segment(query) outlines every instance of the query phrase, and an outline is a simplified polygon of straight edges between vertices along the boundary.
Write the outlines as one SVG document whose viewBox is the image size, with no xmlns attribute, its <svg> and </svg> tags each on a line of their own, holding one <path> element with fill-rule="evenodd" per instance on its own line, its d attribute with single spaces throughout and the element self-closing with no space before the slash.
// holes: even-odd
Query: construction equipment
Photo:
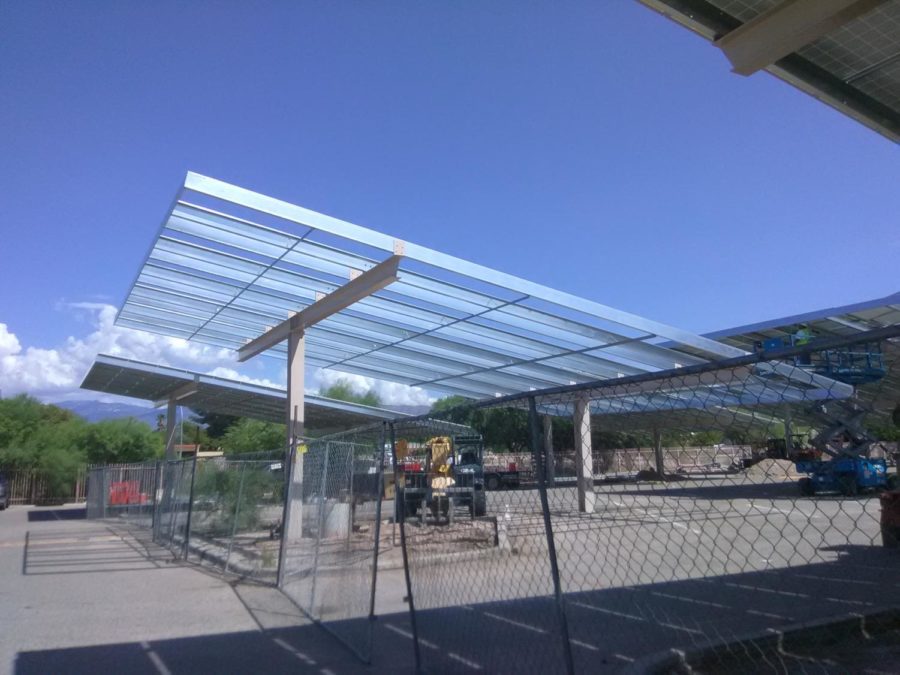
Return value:
<svg viewBox="0 0 900 675">
<path fill-rule="evenodd" d="M 870 457 L 870 447 L 875 440 L 863 425 L 863 420 L 870 411 L 867 405 L 855 398 L 829 404 L 828 426 L 824 427 L 812 441 L 819 458 L 806 456 L 793 457 L 797 471 L 809 475 L 799 480 L 800 493 L 810 496 L 822 492 L 838 492 L 846 496 L 854 496 L 866 489 L 885 489 L 896 485 L 897 476 L 888 474 L 886 459 Z M 851 349 L 825 350 L 811 353 L 805 363 L 797 363 L 800 367 L 835 380 L 856 386 L 877 381 L 886 375 L 879 343 L 856 345 Z"/>
<path fill-rule="evenodd" d="M 809 473 L 808 477 L 801 478 L 799 482 L 801 493 L 810 496 L 823 492 L 837 492 L 846 496 L 855 496 L 861 491 L 869 489 L 886 489 L 896 482 L 896 475 L 888 475 L 885 459 L 879 458 L 868 458 L 852 456 L 840 456 L 827 461 L 801 461 L 796 463 L 797 470 L 803 473 Z"/>
<path fill-rule="evenodd" d="M 397 442 L 397 484 L 401 489 L 397 491 L 398 517 L 418 516 L 423 525 L 429 513 L 436 524 L 442 521 L 452 523 L 456 506 L 467 507 L 470 517 L 484 516 L 486 509 L 486 498 L 484 490 L 483 451 L 482 437 L 476 434 L 433 437 L 417 448 L 405 442 Z"/>
</svg>

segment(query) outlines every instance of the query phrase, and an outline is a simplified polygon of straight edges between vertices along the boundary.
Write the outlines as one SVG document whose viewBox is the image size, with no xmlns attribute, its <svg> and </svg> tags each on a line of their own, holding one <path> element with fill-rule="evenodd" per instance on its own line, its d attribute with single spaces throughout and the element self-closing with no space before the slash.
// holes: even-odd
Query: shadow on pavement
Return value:
<svg viewBox="0 0 900 675">
<path fill-rule="evenodd" d="M 628 489 L 618 494 L 629 496 L 641 496 L 657 498 L 668 496 L 678 498 L 697 498 L 705 500 L 721 500 L 728 501 L 738 499 L 782 499 L 794 501 L 808 501 L 814 504 L 818 501 L 848 501 L 848 498 L 837 494 L 831 495 L 818 495 L 814 498 L 801 496 L 797 480 L 790 480 L 782 483 L 726 483 L 710 481 L 708 485 L 695 485 L 680 487 L 674 487 L 669 485 L 650 488 Z M 869 498 L 877 499 L 877 493 L 869 493 L 854 497 L 851 501 L 864 501 Z"/>
<path fill-rule="evenodd" d="M 61 509 L 39 509 L 30 510 L 27 515 L 29 522 L 41 522 L 59 520 L 82 520 L 86 519 L 86 508 L 63 508 Z"/>
<path fill-rule="evenodd" d="M 25 652 L 18 652 L 13 672 L 17 675 L 44 675 L 48 673 L 65 673 L 75 675 L 103 672 L 156 675 L 161 673 L 203 675 L 299 672 L 332 673 L 336 675 L 377 672 L 413 673 L 411 643 L 400 636 L 382 635 L 386 661 L 381 660 L 377 666 L 365 666 L 317 626 L 309 626 L 221 634 L 186 638 Z"/>
<path fill-rule="evenodd" d="M 137 539 L 127 533 L 115 531 L 107 526 L 75 531 L 43 531 L 26 533 L 22 565 L 22 575 L 45 575 L 103 573 L 154 569 L 164 567 L 167 561 L 151 555 L 147 548 Z"/>
</svg>

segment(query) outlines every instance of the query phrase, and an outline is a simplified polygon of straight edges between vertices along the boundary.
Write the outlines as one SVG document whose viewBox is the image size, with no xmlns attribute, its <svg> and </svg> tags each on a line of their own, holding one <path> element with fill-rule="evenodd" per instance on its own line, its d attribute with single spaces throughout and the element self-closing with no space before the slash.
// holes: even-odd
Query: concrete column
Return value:
<svg viewBox="0 0 900 675">
<path fill-rule="evenodd" d="M 542 416 L 544 454 L 546 463 L 545 472 L 547 483 L 552 486 L 555 479 L 555 460 L 553 442 L 552 416 L 548 415 Z"/>
<path fill-rule="evenodd" d="M 177 416 L 177 400 L 173 397 L 168 399 L 166 421 L 166 433 L 165 460 L 172 460 L 176 459 L 175 447 L 175 443 Z"/>
<path fill-rule="evenodd" d="M 653 439 L 657 474 L 661 479 L 665 479 L 665 473 L 664 458 L 662 448 L 662 435 L 659 429 L 654 429 L 653 434 Z"/>
<path fill-rule="evenodd" d="M 286 536 L 292 539 L 302 538 L 302 513 L 303 455 L 299 451 L 305 427 L 304 404 L 305 344 L 303 332 L 291 332 L 288 339 L 287 370 L 287 440 L 288 448 L 295 448 L 294 456 L 294 464 L 291 474 L 290 496 L 287 527 L 285 529 Z"/>
<path fill-rule="evenodd" d="M 590 398 L 582 397 L 575 402 L 574 426 L 576 455 L 575 459 L 577 475 L 577 484 L 579 511 L 586 513 L 593 513 L 595 504 L 595 496 L 594 492 L 590 410 L 589 406 Z"/>
</svg>

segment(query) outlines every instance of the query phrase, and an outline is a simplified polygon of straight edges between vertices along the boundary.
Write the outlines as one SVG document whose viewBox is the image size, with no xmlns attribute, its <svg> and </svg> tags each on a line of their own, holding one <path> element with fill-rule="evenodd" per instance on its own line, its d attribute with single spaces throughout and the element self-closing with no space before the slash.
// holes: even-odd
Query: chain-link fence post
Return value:
<svg viewBox="0 0 900 675">
<path fill-rule="evenodd" d="M 236 534 L 238 521 L 240 514 L 244 486 L 246 463 L 242 463 L 239 482 L 239 486 L 232 526 L 224 568 L 224 572 L 228 572 L 231 555 Z"/>
<path fill-rule="evenodd" d="M 316 531 L 316 538 L 312 574 L 312 581 L 310 597 L 310 608 L 314 612 L 315 604 L 316 588 L 318 576 L 318 564 L 324 525 L 328 470 L 331 442 L 325 442 L 324 460 L 320 482 L 320 488 L 318 498 L 318 507 Z"/>
<path fill-rule="evenodd" d="M 189 556 L 189 549 L 191 530 L 191 524 L 194 507 L 194 493 L 196 473 L 198 460 L 197 453 L 195 453 L 191 465 L 191 474 L 189 494 L 188 505 L 188 510 L 185 528 L 183 551 L 183 559 L 187 560 Z"/>
<path fill-rule="evenodd" d="M 375 613 L 377 574 L 379 561 L 382 507 L 385 489 L 384 468 L 387 423 L 383 423 L 379 441 L 379 448 L 376 454 L 378 460 L 376 485 L 377 495 L 374 531 L 374 544 L 369 615 L 369 644 L 368 653 L 371 657 L 373 649 Z"/>
<path fill-rule="evenodd" d="M 162 466 L 160 460 L 156 460 L 154 470 L 154 483 L 152 499 L 152 515 L 151 524 L 152 540 L 157 541 L 159 522 L 159 515 L 162 480 Z"/>
<path fill-rule="evenodd" d="M 556 604 L 566 668 L 566 672 L 570 675 L 574 674 L 574 664 L 569 636 L 568 625 L 562 592 L 547 491 L 546 469 L 544 464 L 543 437 L 535 400 L 533 396 L 528 398 L 530 439 L 532 444 L 533 462 L 536 470 L 543 520 Z"/>
<path fill-rule="evenodd" d="M 293 480 L 294 466 L 296 462 L 296 442 L 294 439 L 285 451 L 284 481 L 284 495 L 280 533 L 280 539 L 278 563 L 276 575 L 276 585 L 280 588 L 284 588 L 286 565 L 288 532 L 287 528 L 293 495 Z"/>
<path fill-rule="evenodd" d="M 405 499 L 404 492 L 405 486 L 401 484 L 397 461 L 396 434 L 395 424 L 391 421 L 389 435 L 391 448 L 392 468 L 395 478 L 395 518 L 399 518 L 400 526 L 400 538 L 405 580 L 412 633 L 415 665 L 417 673 L 422 673 L 422 668 L 414 599 L 411 581 L 409 561 L 405 528 Z"/>
</svg>

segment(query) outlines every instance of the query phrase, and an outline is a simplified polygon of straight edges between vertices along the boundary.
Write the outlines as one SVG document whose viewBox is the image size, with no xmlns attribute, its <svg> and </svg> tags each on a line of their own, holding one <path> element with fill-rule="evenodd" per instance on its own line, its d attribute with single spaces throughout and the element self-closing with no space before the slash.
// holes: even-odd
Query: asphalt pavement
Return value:
<svg viewBox="0 0 900 675">
<path fill-rule="evenodd" d="M 24 674 L 122 672 L 151 675 L 300 672 L 337 675 L 381 671 L 365 666 L 324 629 L 309 622 L 282 592 L 267 586 L 243 583 L 173 560 L 172 554 L 148 541 L 147 533 L 84 519 L 84 506 L 42 507 L 14 506 L 0 513 L 0 673 Z M 380 663 L 389 664 L 393 672 L 411 672 L 412 652 L 405 613 L 388 620 L 393 630 L 382 628 L 377 640 Z"/>
</svg>

